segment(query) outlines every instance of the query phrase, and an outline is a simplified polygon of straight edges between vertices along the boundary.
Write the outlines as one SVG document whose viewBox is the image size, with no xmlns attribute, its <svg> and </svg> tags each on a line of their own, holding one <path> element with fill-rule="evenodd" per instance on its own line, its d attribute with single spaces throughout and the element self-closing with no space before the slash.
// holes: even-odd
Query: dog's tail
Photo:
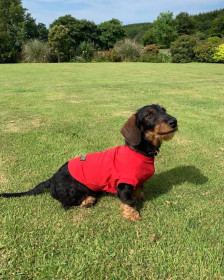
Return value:
<svg viewBox="0 0 224 280">
<path fill-rule="evenodd" d="M 25 192 L 15 193 L 1 193 L 0 196 L 3 197 L 9 198 L 12 197 L 17 197 L 26 196 L 37 195 L 43 193 L 44 189 L 49 188 L 50 188 L 50 183 L 51 179 L 49 179 L 45 181 L 37 185 L 37 186 L 30 190 Z"/>
</svg>

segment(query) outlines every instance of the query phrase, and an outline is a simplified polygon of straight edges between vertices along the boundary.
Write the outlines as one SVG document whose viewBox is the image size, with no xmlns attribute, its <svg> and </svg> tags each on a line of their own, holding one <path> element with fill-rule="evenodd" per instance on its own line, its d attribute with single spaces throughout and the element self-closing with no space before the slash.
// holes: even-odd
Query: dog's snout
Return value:
<svg viewBox="0 0 224 280">
<path fill-rule="evenodd" d="M 170 118 L 172 119 L 168 120 L 167 124 L 172 128 L 176 128 L 177 126 L 177 120 L 174 118 Z"/>
</svg>

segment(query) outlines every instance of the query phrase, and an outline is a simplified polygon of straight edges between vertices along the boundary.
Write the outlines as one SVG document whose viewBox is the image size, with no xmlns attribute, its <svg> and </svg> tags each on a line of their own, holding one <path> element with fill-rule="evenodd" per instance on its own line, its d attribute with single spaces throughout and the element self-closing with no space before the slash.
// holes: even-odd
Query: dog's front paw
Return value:
<svg viewBox="0 0 224 280">
<path fill-rule="evenodd" d="M 139 213 L 136 209 L 135 207 L 132 207 L 126 204 L 121 203 L 120 207 L 121 209 L 122 215 L 124 218 L 129 220 L 133 222 L 136 221 L 143 219 L 141 218 Z"/>
</svg>

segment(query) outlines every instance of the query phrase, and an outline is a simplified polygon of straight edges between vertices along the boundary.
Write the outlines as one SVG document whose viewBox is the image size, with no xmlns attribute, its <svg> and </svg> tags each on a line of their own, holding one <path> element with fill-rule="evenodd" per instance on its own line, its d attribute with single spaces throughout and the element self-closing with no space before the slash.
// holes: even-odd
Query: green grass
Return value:
<svg viewBox="0 0 224 280">
<path fill-rule="evenodd" d="M 147 200 L 139 206 L 143 221 L 132 223 L 123 219 L 120 212 L 118 199 L 112 196 L 104 196 L 95 207 L 88 209 L 77 208 L 65 212 L 57 201 L 52 199 L 48 193 L 35 197 L 0 199 L 1 230 L 0 235 L 0 279 L 71 279 L 80 280 L 87 279 L 100 280 L 135 279 L 139 280 L 148 279 L 185 279 L 224 279 L 224 225 L 223 156 L 223 108 L 224 69 L 223 65 L 207 64 L 187 64 L 109 63 L 101 64 L 30 64 L 0 65 L 1 135 L 1 147 L 0 192 L 28 190 L 49 177 L 65 162 L 71 158 L 89 152 L 100 151 L 124 143 L 119 131 L 122 125 L 135 110 L 146 104 L 158 103 L 166 107 L 169 113 L 177 117 L 179 124 L 179 131 L 172 141 L 164 143 L 156 160 L 156 173 L 145 185 Z"/>
</svg>

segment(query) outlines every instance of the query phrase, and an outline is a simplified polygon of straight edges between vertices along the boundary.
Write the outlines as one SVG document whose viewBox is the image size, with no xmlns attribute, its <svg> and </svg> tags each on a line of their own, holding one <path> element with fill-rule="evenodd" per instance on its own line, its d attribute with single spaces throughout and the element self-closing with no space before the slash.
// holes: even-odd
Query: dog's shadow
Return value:
<svg viewBox="0 0 224 280">
<path fill-rule="evenodd" d="M 206 183 L 208 180 L 208 178 L 202 174 L 200 170 L 194 166 L 180 166 L 170 170 L 156 174 L 144 184 L 144 191 L 146 195 L 146 200 L 152 200 L 172 190 L 173 186 L 180 185 L 186 182 L 192 183 L 196 185 L 200 185 Z M 140 201 L 139 205 L 140 209 L 142 207 L 142 203 Z"/>
</svg>

